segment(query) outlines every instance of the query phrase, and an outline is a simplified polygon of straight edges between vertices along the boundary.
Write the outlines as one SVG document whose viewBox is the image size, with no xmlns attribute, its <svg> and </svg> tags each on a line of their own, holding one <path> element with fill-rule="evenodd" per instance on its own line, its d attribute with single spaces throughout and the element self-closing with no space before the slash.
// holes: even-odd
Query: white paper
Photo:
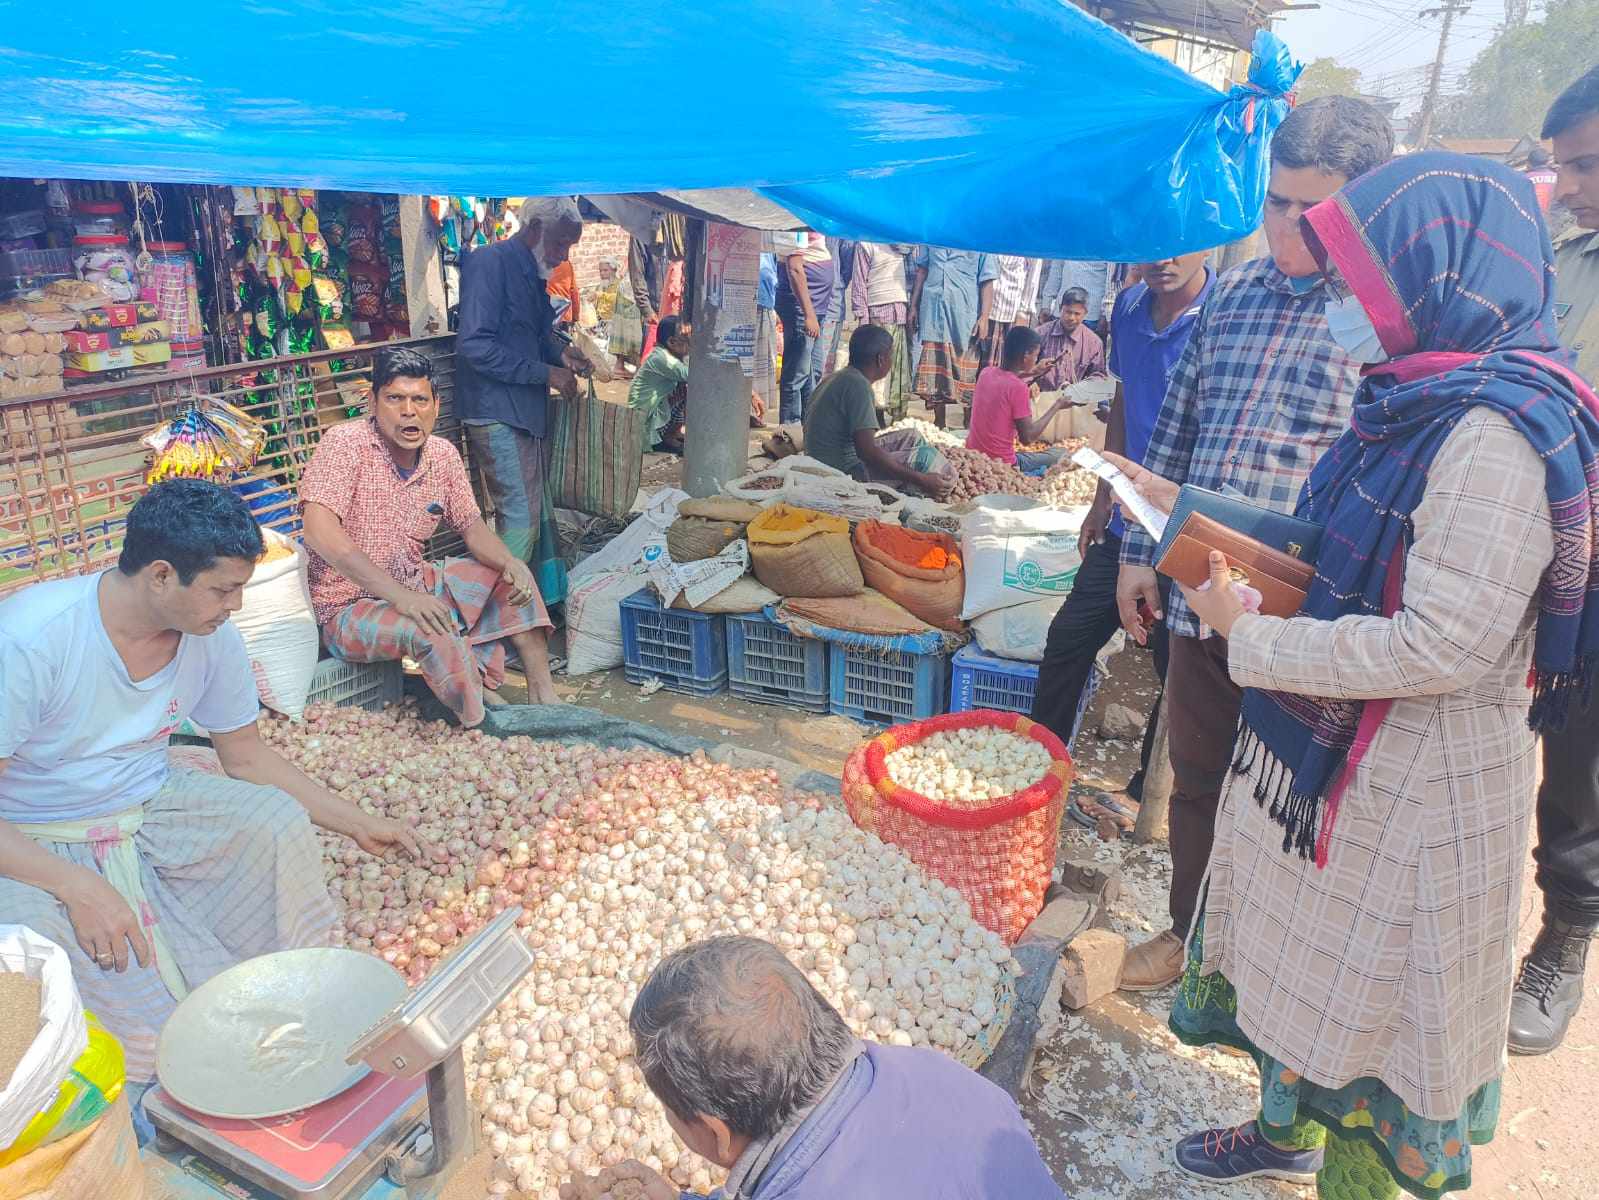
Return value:
<svg viewBox="0 0 1599 1200">
<path fill-rule="evenodd" d="M 735 540 L 715 556 L 687 563 L 677 563 L 672 560 L 663 540 L 653 540 L 645 546 L 643 560 L 649 580 L 656 590 L 664 607 L 669 607 L 682 594 L 691 608 L 718 594 L 748 571 L 749 564 L 747 542 L 741 538 Z"/>
<path fill-rule="evenodd" d="M 1157 543 L 1164 535 L 1167 523 L 1167 514 L 1160 512 L 1139 493 L 1125 474 L 1091 448 L 1083 447 L 1074 453 L 1071 460 L 1074 464 L 1089 471 L 1109 483 L 1126 513 L 1135 518 Z"/>
<path fill-rule="evenodd" d="M 752 376 L 757 316 L 756 306 L 761 238 L 760 231 L 714 223 L 706 228 L 706 298 L 717 310 L 712 340 L 712 356 L 720 361 L 740 363 L 745 376 Z"/>
</svg>

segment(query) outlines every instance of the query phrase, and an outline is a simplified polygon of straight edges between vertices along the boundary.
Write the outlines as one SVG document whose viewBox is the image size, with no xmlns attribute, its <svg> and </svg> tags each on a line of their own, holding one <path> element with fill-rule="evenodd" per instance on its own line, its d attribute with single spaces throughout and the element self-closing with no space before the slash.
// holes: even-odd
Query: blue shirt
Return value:
<svg viewBox="0 0 1599 1200">
<path fill-rule="evenodd" d="M 923 246 L 914 253 L 912 267 L 928 271 L 920 297 L 917 335 L 922 343 L 944 343 L 950 345 L 957 356 L 964 351 L 976 325 L 980 284 L 995 279 L 998 274 L 998 257 L 973 252 Z"/>
<path fill-rule="evenodd" d="M 760 255 L 760 261 L 757 294 L 758 307 L 762 309 L 774 309 L 778 284 L 778 267 L 775 253 L 765 252 Z"/>
<path fill-rule="evenodd" d="M 512 239 L 481 247 L 466 255 L 461 264 L 461 293 L 454 388 L 457 411 L 463 423 L 503 423 L 538 438 L 546 437 L 549 367 L 563 365 L 561 354 L 567 343 L 554 332 L 552 306 L 532 254 L 520 240 Z"/>
<path fill-rule="evenodd" d="M 1153 317 L 1154 296 L 1143 282 L 1123 291 L 1116 300 L 1112 317 L 1112 332 L 1109 370 L 1122 384 L 1122 408 L 1125 430 L 1125 457 L 1142 465 L 1165 399 L 1169 379 L 1187 343 L 1216 276 L 1207 265 L 1204 285 L 1197 298 L 1164 329 L 1156 330 Z M 1126 525 L 1118 504 L 1107 529 L 1113 536 L 1123 537 Z"/>
</svg>

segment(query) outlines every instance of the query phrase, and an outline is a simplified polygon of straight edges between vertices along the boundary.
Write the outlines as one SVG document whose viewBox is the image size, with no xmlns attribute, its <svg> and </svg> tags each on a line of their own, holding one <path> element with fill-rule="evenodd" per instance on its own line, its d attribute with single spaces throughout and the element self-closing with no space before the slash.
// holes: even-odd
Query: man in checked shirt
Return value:
<svg viewBox="0 0 1599 1200">
<path fill-rule="evenodd" d="M 1349 181 L 1389 160 L 1394 138 L 1386 119 L 1371 105 L 1346 97 L 1329 97 L 1302 104 L 1291 113 L 1274 137 L 1264 221 L 1270 257 L 1241 265 L 1216 281 L 1173 376 L 1143 465 L 1166 479 L 1226 493 L 1290 513 L 1314 462 L 1344 430 L 1359 380 L 1359 366 L 1331 341 L 1324 316 L 1323 279 L 1300 234 L 1300 216 Z M 1176 590 L 1163 607 L 1153 570 L 1154 542 L 1131 521 L 1122 549 L 1117 601 L 1123 625 L 1141 645 L 1148 636 L 1138 606 L 1166 622 L 1171 636 L 1165 698 L 1174 786 L 1170 802 L 1169 837 L 1173 863 L 1169 908 L 1173 928 L 1128 952 L 1120 984 L 1128 990 L 1158 990 L 1178 979 L 1211 848 L 1220 793 L 1231 761 L 1242 692 L 1228 676 L 1226 646 L 1217 636 L 1201 640 L 1198 622 Z"/>
</svg>

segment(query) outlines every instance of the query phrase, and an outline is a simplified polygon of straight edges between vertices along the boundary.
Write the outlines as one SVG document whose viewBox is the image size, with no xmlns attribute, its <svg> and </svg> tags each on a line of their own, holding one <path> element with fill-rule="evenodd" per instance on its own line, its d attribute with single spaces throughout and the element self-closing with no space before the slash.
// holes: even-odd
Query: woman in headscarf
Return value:
<svg viewBox="0 0 1599 1200">
<path fill-rule="evenodd" d="M 1189 1044 L 1225 1044 L 1252 1054 L 1261 1070 L 1260 1114 L 1244 1126 L 1195 1133 L 1177 1145 L 1178 1165 L 1212 1182 L 1254 1175 L 1317 1179 L 1319 1196 L 1384 1200 L 1403 1191 L 1426 1200 L 1470 1187 L 1470 1146 L 1491 1138 L 1497 1114 L 1534 776 L 1535 732 L 1561 725 L 1599 663 L 1599 599 L 1592 552 L 1599 473 L 1599 400 L 1573 373 L 1556 341 L 1550 244 L 1531 185 L 1516 173 L 1478 158 L 1436 153 L 1408 156 L 1353 182 L 1304 217 L 1308 240 L 1331 283 L 1327 314 L 1333 338 L 1367 365 L 1349 429 L 1311 473 L 1299 514 L 1325 526 L 1314 583 L 1297 618 L 1250 615 L 1218 554 L 1205 591 L 1184 590 L 1202 621 L 1227 639 L 1229 672 L 1246 690 L 1236 765 L 1218 817 L 1203 914 L 1170 1022 Z"/>
</svg>

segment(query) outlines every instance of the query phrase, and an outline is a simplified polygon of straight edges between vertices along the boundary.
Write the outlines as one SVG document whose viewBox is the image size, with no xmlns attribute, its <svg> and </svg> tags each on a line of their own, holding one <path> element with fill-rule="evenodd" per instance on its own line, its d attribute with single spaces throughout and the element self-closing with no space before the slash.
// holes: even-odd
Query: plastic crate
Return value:
<svg viewBox="0 0 1599 1200">
<path fill-rule="evenodd" d="M 815 713 L 827 713 L 829 705 L 828 646 L 825 642 L 796 636 L 760 612 L 726 615 L 728 680 L 729 690 L 736 696 L 757 702 L 780 704 Z"/>
<path fill-rule="evenodd" d="M 360 707 L 372 711 L 380 710 L 386 705 L 401 702 L 404 694 L 404 675 L 401 663 L 397 661 L 364 664 L 347 662 L 331 657 L 319 661 L 313 674 L 307 703 Z"/>
<path fill-rule="evenodd" d="M 1030 714 L 1039 676 L 1039 664 L 1003 658 L 985 653 L 973 643 L 958 650 L 952 661 L 950 712 L 959 712 L 980 709 Z"/>
<path fill-rule="evenodd" d="M 937 715 L 947 710 L 949 656 L 945 654 L 916 654 L 898 651 L 883 652 L 836 644 L 830 648 L 830 678 L 829 711 L 868 723 L 885 725 Z"/>
<path fill-rule="evenodd" d="M 625 677 L 629 682 L 642 683 L 657 677 L 668 690 L 698 696 L 709 696 L 726 690 L 728 680 L 727 637 L 722 615 L 663 608 L 652 591 L 644 587 L 621 602 L 620 608 Z"/>
</svg>

